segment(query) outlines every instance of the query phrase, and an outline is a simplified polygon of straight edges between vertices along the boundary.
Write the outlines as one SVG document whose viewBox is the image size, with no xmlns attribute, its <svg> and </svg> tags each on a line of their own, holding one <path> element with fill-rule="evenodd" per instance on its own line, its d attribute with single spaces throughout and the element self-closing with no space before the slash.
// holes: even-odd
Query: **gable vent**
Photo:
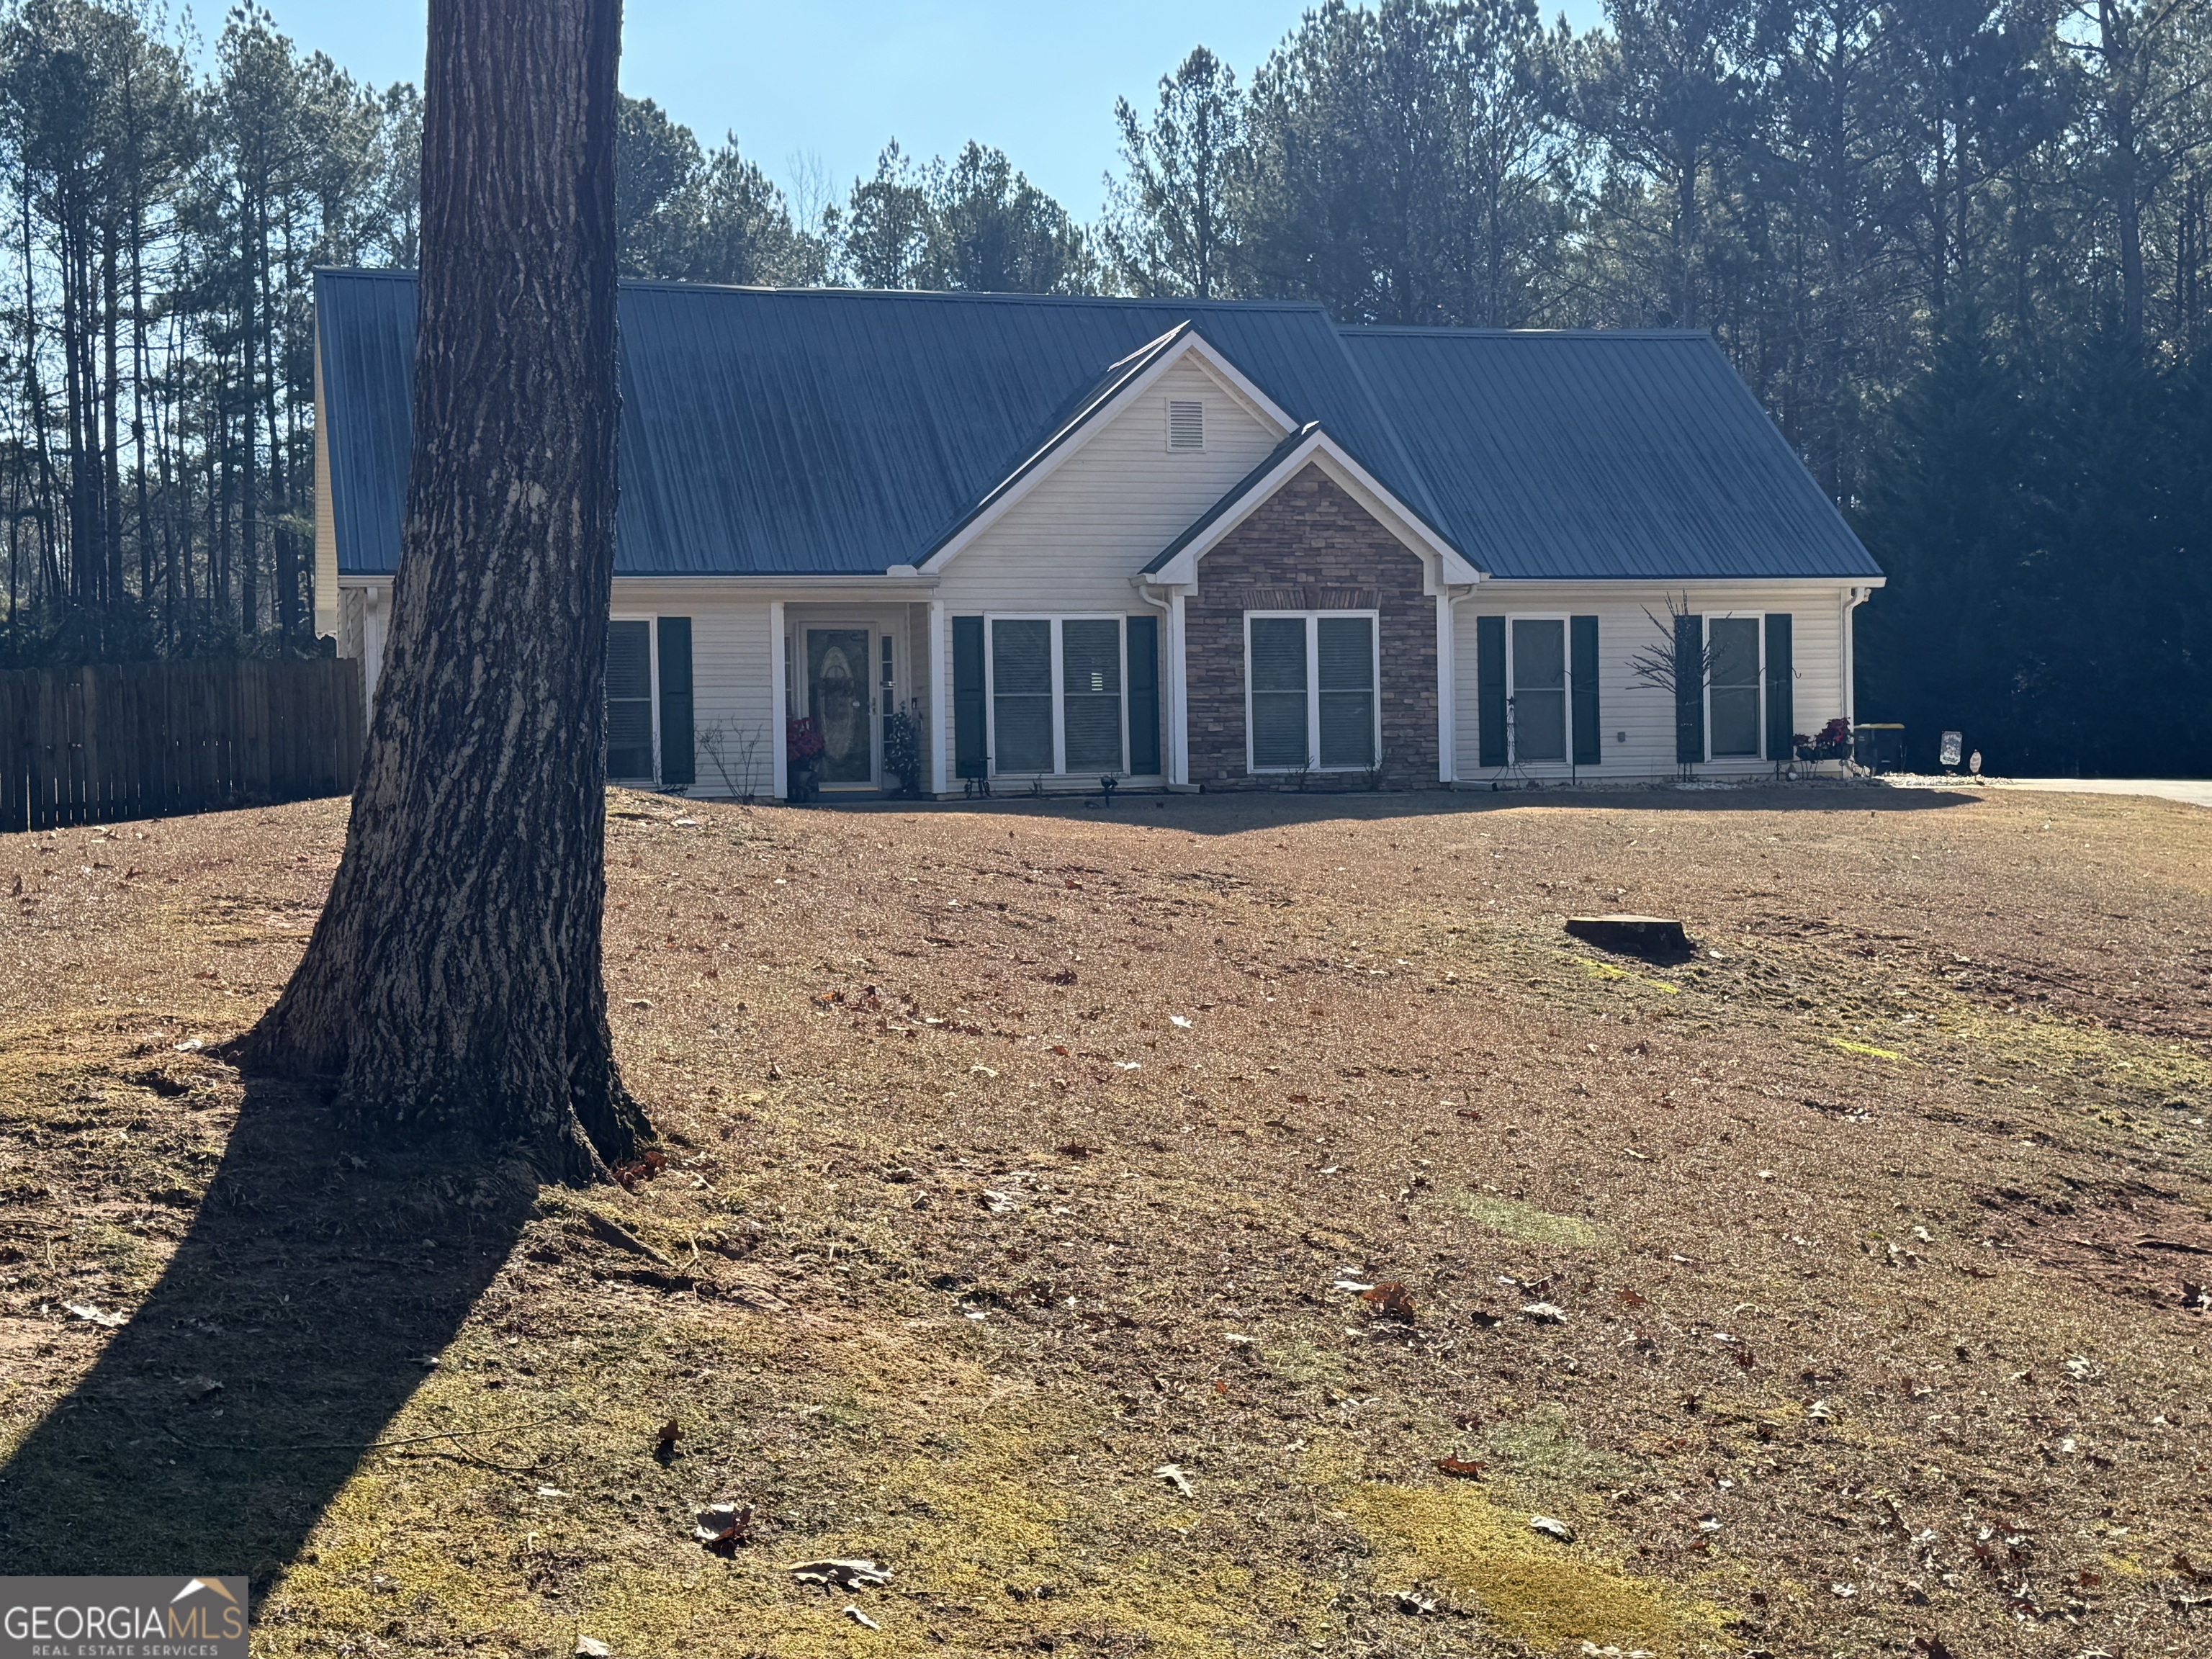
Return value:
<svg viewBox="0 0 2212 1659">
<path fill-rule="evenodd" d="M 1204 404 L 1200 400 L 1170 400 L 1168 404 L 1169 447 L 1171 451 L 1200 451 L 1204 449 Z"/>
</svg>

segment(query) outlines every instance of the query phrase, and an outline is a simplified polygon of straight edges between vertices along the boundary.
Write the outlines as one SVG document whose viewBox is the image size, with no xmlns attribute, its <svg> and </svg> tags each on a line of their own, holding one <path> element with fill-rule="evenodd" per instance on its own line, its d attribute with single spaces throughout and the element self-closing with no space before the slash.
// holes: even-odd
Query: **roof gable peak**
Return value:
<svg viewBox="0 0 2212 1659">
<path fill-rule="evenodd" d="M 1158 338 L 1115 362 L 1041 446 L 954 523 L 915 564 L 925 572 L 940 571 L 1016 504 L 1070 459 L 1117 414 L 1128 407 L 1177 365 L 1194 358 L 1256 417 L 1282 434 L 1296 431 L 1298 423 L 1203 335 L 1194 320 L 1185 319 Z"/>
</svg>

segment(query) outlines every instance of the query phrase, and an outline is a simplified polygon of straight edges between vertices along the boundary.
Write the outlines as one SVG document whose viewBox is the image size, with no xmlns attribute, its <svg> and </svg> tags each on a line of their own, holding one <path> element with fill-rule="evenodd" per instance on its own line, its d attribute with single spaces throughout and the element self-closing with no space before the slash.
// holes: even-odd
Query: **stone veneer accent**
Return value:
<svg viewBox="0 0 2212 1659">
<path fill-rule="evenodd" d="M 1424 592 L 1424 562 L 1316 465 L 1309 465 L 1279 489 L 1198 562 L 1199 592 L 1184 601 L 1190 781 L 1208 789 L 1271 787 L 1279 781 L 1273 774 L 1255 777 L 1246 770 L 1244 612 L 1249 610 L 1376 609 L 1379 612 L 1382 763 L 1389 785 L 1401 788 L 1439 786 L 1436 601 Z M 1315 787 L 1342 787 L 1343 774 L 1316 775 Z"/>
</svg>

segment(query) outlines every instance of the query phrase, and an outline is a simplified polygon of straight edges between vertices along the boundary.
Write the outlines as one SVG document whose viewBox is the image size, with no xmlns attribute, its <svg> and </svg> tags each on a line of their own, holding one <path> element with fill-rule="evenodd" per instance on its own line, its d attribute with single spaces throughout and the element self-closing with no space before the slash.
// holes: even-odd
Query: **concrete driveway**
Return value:
<svg viewBox="0 0 2212 1659">
<path fill-rule="evenodd" d="M 1989 787 L 2057 793 L 2149 796 L 2212 809 L 2212 781 L 2200 780 L 2013 779 L 1990 781 Z"/>
</svg>

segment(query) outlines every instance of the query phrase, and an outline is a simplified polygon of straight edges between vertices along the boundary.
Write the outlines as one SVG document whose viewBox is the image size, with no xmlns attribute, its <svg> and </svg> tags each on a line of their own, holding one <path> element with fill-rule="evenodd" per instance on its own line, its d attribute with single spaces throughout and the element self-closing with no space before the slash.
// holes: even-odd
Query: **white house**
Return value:
<svg viewBox="0 0 2212 1659">
<path fill-rule="evenodd" d="M 1340 327 L 1312 305 L 720 288 L 641 282 L 621 291 L 621 492 L 608 664 L 610 775 L 710 795 L 787 793 L 790 721 L 813 721 L 823 795 L 882 792 L 890 717 L 919 718 L 926 792 L 1011 787 L 1214 789 L 1385 780 L 1394 787 L 1480 786 L 1501 776 L 1605 780 L 1761 774 L 1789 758 L 1792 738 L 1850 713 L 1852 612 L 1883 577 L 1708 337 L 1686 332 L 1540 332 Z M 372 697 L 390 616 L 409 449 L 416 287 L 410 273 L 322 271 L 317 280 L 319 629 L 363 662 Z M 1633 663 L 1674 633 L 1710 670 L 1673 693 L 1638 678 Z"/>
</svg>

